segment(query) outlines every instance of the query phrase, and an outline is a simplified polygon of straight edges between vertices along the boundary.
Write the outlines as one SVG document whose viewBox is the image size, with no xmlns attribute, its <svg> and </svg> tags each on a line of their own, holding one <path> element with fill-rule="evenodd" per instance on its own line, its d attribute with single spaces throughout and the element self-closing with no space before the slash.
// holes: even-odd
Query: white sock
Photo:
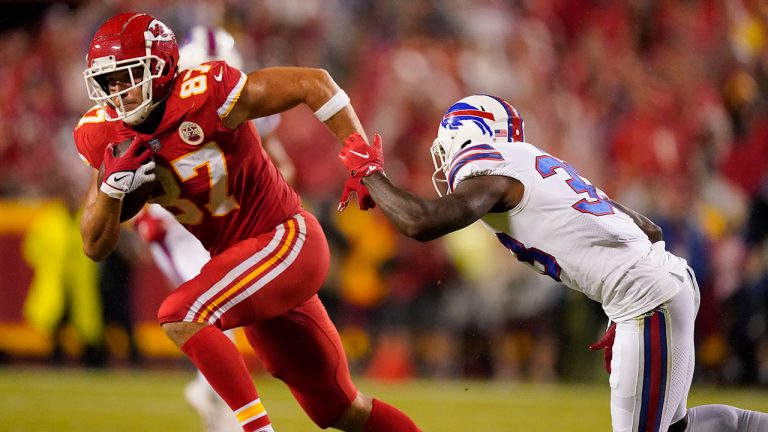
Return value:
<svg viewBox="0 0 768 432">
<path fill-rule="evenodd" d="M 726 405 L 713 405 L 715 404 L 693 407 L 688 409 L 689 422 L 686 432 L 768 432 L 768 414 L 755 411 L 745 410 Z"/>
</svg>

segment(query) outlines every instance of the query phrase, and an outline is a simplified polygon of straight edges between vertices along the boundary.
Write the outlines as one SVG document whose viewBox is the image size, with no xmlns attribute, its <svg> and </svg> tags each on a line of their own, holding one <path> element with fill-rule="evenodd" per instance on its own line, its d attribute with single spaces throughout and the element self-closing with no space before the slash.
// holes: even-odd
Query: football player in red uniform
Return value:
<svg viewBox="0 0 768 432">
<path fill-rule="evenodd" d="M 297 193 L 284 181 L 264 151 L 254 125 L 246 120 L 279 112 L 303 103 L 342 141 L 352 133 L 365 133 L 346 95 L 324 70 L 308 68 L 267 68 L 247 74 L 218 60 L 178 72 L 178 49 L 174 33 L 160 21 L 146 14 L 128 13 L 113 16 L 98 29 L 90 45 L 84 75 L 90 99 L 98 103 L 80 121 L 73 134 L 80 156 L 95 169 L 104 164 L 103 180 L 99 185 L 96 174 L 85 206 L 81 227 L 85 254 L 98 261 L 115 249 L 123 197 L 152 180 L 158 193 L 151 199 L 165 206 L 208 249 L 212 257 L 199 274 L 173 291 L 160 306 L 158 318 L 165 332 L 193 362 L 236 415 L 244 431 L 273 431 L 271 423 L 239 351 L 221 331 L 242 326 L 251 344 L 269 372 L 284 381 L 310 418 L 319 426 L 351 431 L 417 431 L 415 424 L 398 409 L 360 393 L 353 385 L 338 334 L 317 296 L 329 267 L 329 249 L 321 227 L 313 215 L 302 209 Z M 360 182 L 348 182 L 344 187 L 356 190 L 362 209 L 372 204 Z M 122 157 L 112 157 L 113 144 L 132 139 L 131 145 Z"/>
</svg>

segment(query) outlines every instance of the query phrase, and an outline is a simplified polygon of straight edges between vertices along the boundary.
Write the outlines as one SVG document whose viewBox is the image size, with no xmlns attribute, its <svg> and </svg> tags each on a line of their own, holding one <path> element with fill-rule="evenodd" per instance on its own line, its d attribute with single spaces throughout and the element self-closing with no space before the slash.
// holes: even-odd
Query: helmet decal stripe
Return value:
<svg viewBox="0 0 768 432">
<path fill-rule="evenodd" d="M 132 21 L 137 18 L 146 15 L 144 14 L 134 14 L 124 22 L 122 27 L 122 31 L 125 31 L 126 27 L 127 28 L 131 21 Z"/>
<path fill-rule="evenodd" d="M 512 106 L 502 99 L 491 95 L 487 95 L 500 103 L 507 113 L 510 119 L 515 116 L 516 115 L 516 111 Z M 510 142 L 512 141 L 514 132 L 512 129 L 512 125 L 509 119 L 507 122 L 507 141 Z"/>
<path fill-rule="evenodd" d="M 444 117 L 444 121 L 445 120 L 449 119 L 455 116 L 474 116 L 484 118 L 489 120 L 494 121 L 495 119 L 493 114 L 489 112 L 471 109 L 465 109 L 463 110 L 458 110 L 447 113 Z"/>
</svg>

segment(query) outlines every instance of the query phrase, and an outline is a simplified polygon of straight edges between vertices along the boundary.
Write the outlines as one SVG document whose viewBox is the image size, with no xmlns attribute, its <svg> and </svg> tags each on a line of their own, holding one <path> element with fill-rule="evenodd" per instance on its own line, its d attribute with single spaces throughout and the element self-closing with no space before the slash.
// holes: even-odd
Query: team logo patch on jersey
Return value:
<svg viewBox="0 0 768 432">
<path fill-rule="evenodd" d="M 461 102 L 453 105 L 445 114 L 441 122 L 441 127 L 456 131 L 459 127 L 464 126 L 464 121 L 469 121 L 476 125 L 482 131 L 483 135 L 487 134 L 491 136 L 493 135 L 488 122 L 496 122 L 493 113 L 481 110 L 473 106 L 466 103 Z"/>
<path fill-rule="evenodd" d="M 179 135 L 184 142 L 190 145 L 200 145 L 204 139 L 204 135 L 202 127 L 195 123 L 191 122 L 185 121 L 180 126 L 178 130 Z"/>
</svg>

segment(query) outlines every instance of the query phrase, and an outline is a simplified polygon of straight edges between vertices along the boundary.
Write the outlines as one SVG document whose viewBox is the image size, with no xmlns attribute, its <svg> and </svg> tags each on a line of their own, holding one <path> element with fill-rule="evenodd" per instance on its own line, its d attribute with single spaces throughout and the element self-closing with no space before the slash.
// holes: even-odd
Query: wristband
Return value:
<svg viewBox="0 0 768 432">
<path fill-rule="evenodd" d="M 325 122 L 342 109 L 350 102 L 350 99 L 343 89 L 339 89 L 324 105 L 314 112 L 314 114 L 320 121 Z"/>
<path fill-rule="evenodd" d="M 109 185 L 104 181 L 100 186 L 100 191 L 104 193 L 110 197 L 114 199 L 123 200 L 125 193 L 121 190 Z"/>
</svg>

